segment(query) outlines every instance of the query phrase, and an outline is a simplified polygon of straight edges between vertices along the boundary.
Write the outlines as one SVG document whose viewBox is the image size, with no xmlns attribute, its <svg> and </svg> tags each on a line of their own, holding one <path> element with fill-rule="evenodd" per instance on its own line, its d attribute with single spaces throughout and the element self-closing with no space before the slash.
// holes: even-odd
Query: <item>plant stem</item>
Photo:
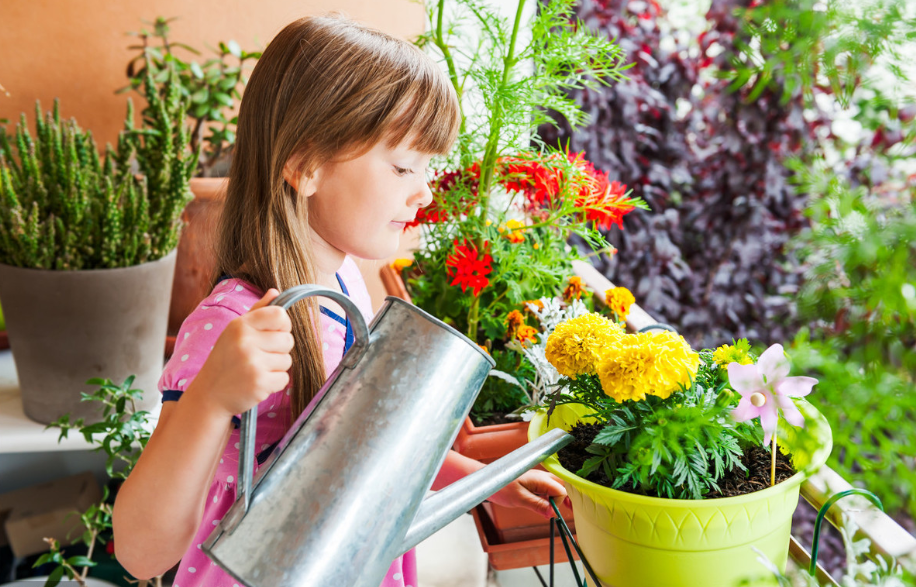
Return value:
<svg viewBox="0 0 916 587">
<path fill-rule="evenodd" d="M 503 109 L 501 101 L 497 99 L 490 123 L 490 129 L 483 161 L 481 165 L 481 180 L 478 192 L 481 199 L 481 220 L 486 223 L 488 215 L 488 208 L 490 197 L 489 191 L 492 183 L 498 150 L 498 146 L 503 120 Z M 515 64 L 515 48 L 525 0 L 519 0 L 514 22 L 508 51 L 504 59 L 503 75 L 500 86 L 500 95 L 509 81 L 512 68 Z M 480 301 L 479 297 L 475 297 L 469 310 L 468 319 L 468 337 L 475 341 L 479 317 Z M 482 251 L 484 242 L 482 233 L 477 239 L 476 245 L 478 250 Z"/>
<path fill-rule="evenodd" d="M 87 552 L 86 557 L 91 560 L 95 546 L 96 542 L 96 538 L 98 534 L 98 530 L 92 530 L 92 538 L 89 544 Z M 88 565 L 87 567 L 84 567 L 80 576 L 83 581 L 87 578 L 89 569 Z"/>
<path fill-rule="evenodd" d="M 443 21 L 445 0 L 439 0 L 437 14 L 437 23 L 433 41 L 442 53 L 445 60 L 452 84 L 456 91 L 459 105 L 459 111 L 461 116 L 460 131 L 461 136 L 465 133 L 465 117 L 461 106 L 462 92 L 462 88 L 459 81 L 456 67 L 448 45 L 445 41 L 443 33 Z"/>
<path fill-rule="evenodd" d="M 774 431 L 772 440 L 771 459 L 771 486 L 775 485 L 776 465 L 777 443 L 777 433 L 775 429 Z"/>
</svg>

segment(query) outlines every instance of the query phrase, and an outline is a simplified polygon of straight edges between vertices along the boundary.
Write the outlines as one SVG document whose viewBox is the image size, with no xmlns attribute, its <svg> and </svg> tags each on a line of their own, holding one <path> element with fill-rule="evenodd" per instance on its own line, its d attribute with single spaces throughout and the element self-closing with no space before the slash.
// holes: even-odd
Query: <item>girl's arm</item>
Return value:
<svg viewBox="0 0 916 587">
<path fill-rule="evenodd" d="M 137 579 L 149 579 L 165 572 L 181 559 L 193 540 L 204 512 L 205 501 L 219 460 L 232 429 L 231 416 L 227 419 L 207 404 L 206 393 L 192 393 L 193 383 L 179 402 L 164 402 L 158 424 L 134 469 L 119 491 L 113 513 L 113 523 L 118 561 Z"/>
<path fill-rule="evenodd" d="M 232 415 L 246 411 L 288 385 L 293 341 L 289 316 L 282 308 L 275 306 L 265 307 L 279 293 L 272 289 L 244 315 L 231 321 L 220 335 L 205 362 L 178 402 L 168 402 L 163 407 L 159 422 L 135 467 L 119 491 L 114 507 L 112 520 L 119 562 L 137 579 L 146 579 L 162 574 L 178 562 L 191 545 L 203 515 L 205 503 L 219 459 L 223 453 L 230 433 Z"/>
<path fill-rule="evenodd" d="M 548 518 L 553 517 L 554 513 L 546 497 L 553 497 L 557 500 L 565 499 L 567 494 L 562 482 L 553 475 L 545 471 L 532 469 L 490 497 L 489 501 L 508 507 L 523 507 Z M 485 464 L 450 450 L 432 486 L 432 490 L 439 490 L 464 477 L 484 467 Z"/>
</svg>

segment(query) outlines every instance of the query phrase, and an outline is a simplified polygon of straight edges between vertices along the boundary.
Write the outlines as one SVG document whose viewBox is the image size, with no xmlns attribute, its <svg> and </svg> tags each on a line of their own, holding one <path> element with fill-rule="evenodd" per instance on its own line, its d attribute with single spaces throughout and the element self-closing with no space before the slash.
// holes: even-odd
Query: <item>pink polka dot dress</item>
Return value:
<svg viewBox="0 0 916 587">
<path fill-rule="evenodd" d="M 247 312 L 264 294 L 240 279 L 222 280 L 185 320 L 178 334 L 174 354 L 166 365 L 159 382 L 164 401 L 177 401 L 203 365 L 220 334 L 230 321 Z M 239 583 L 215 564 L 200 550 L 202 544 L 236 500 L 239 451 L 239 431 L 237 427 L 231 434 L 220 460 L 208 493 L 203 517 L 192 545 L 182 558 L 173 587 L 242 587 Z M 290 389 L 287 388 L 270 396 L 259 404 L 256 436 L 257 466 L 264 461 L 289 428 L 290 416 Z M 352 332 L 345 317 L 322 308 L 320 319 L 322 344 L 326 374 L 333 372 L 352 341 Z M 368 323 L 373 315 L 369 295 L 356 264 L 347 257 L 337 276 L 342 288 L 359 308 Z M 381 587 L 417 587 L 416 553 L 412 550 L 394 560 L 382 583 Z M 311 410 L 315 401 L 306 409 Z"/>
</svg>

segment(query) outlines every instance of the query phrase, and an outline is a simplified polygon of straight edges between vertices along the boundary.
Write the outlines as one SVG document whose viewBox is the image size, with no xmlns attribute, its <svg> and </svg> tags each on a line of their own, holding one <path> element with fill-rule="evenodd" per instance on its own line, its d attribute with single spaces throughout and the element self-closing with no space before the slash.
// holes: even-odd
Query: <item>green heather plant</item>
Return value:
<svg viewBox="0 0 916 587">
<path fill-rule="evenodd" d="M 131 375 L 120 385 L 114 384 L 111 380 L 98 378 L 90 379 L 87 384 L 99 387 L 93 394 L 82 393 L 82 401 L 98 402 L 103 405 L 103 420 L 86 426 L 81 418 L 72 422 L 68 413 L 46 427 L 60 429 L 59 441 L 67 437 L 72 430 L 81 434 L 87 443 L 95 446 L 94 451 L 106 453 L 106 471 L 111 479 L 122 481 L 126 479 L 136 464 L 151 435 L 152 425 L 149 420 L 149 413 L 135 408 L 142 395 L 143 391 L 130 388 L 135 378 Z M 86 545 L 87 555 L 67 556 L 61 549 L 60 542 L 53 538 L 47 539 L 51 550 L 40 557 L 33 566 L 54 563 L 58 565 L 50 574 L 45 587 L 53 587 L 65 576 L 83 587 L 90 567 L 97 565 L 92 560 L 97 544 L 113 546 L 111 535 L 111 519 L 112 507 L 109 501 L 109 491 L 106 485 L 101 501 L 79 514 L 85 530 L 76 543 Z M 161 585 L 161 576 L 154 580 L 155 585 Z M 115 550 L 109 547 L 109 554 Z M 140 581 L 144 586 L 148 581 Z M 83 567 L 80 572 L 76 567 Z"/>
<path fill-rule="evenodd" d="M 81 129 L 74 120 L 62 121 L 56 100 L 53 112 L 42 117 L 40 104 L 36 104 L 36 132 L 33 139 L 23 113 L 13 138 L 0 129 L 0 262 L 21 267 L 60 270 L 77 270 L 126 267 L 160 259 L 176 248 L 181 225 L 180 214 L 192 197 L 188 184 L 198 162 L 189 148 L 190 134 L 184 124 L 186 108 L 174 68 L 169 68 L 165 95 L 161 97 L 149 75 L 143 84 L 149 105 L 140 128 L 135 128 L 132 101 L 128 101 L 127 116 L 116 150 L 108 146 L 102 158 L 90 133 Z"/>
<path fill-rule="evenodd" d="M 227 113 L 232 111 L 247 81 L 246 72 L 250 62 L 260 58 L 261 51 L 248 52 L 242 49 L 236 41 L 219 42 L 215 57 L 202 62 L 181 59 L 174 51 L 180 49 L 200 56 L 198 49 L 170 39 L 170 24 L 177 19 L 158 17 L 150 24 L 151 28 L 127 33 L 139 39 L 140 44 L 128 48 L 140 51 L 127 65 L 129 85 L 118 90 L 119 93 L 134 90 L 142 93 L 148 70 L 161 96 L 168 94 L 167 84 L 171 67 L 175 70 L 182 96 L 191 101 L 187 113 L 192 125 L 191 138 L 191 150 L 196 152 L 201 146 L 198 171 L 201 176 L 225 175 L 228 171 L 228 163 L 235 141 L 236 116 L 227 117 Z"/>
</svg>

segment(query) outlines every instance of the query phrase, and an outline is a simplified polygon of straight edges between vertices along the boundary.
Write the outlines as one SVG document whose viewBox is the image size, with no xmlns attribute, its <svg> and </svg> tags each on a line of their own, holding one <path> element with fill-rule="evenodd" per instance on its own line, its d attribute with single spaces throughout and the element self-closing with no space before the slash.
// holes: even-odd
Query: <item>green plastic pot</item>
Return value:
<svg viewBox="0 0 916 587">
<path fill-rule="evenodd" d="M 759 561 L 755 548 L 784 570 L 787 559 L 793 513 L 798 504 L 800 484 L 824 463 L 831 452 L 832 438 L 829 426 L 823 416 L 805 400 L 797 400 L 796 404 L 806 417 L 806 427 L 797 429 L 781 421 L 777 436 L 780 446 L 789 451 L 798 474 L 766 490 L 735 497 L 703 500 L 682 500 L 651 497 L 613 490 L 586 480 L 562 467 L 555 454 L 544 461 L 543 466 L 564 481 L 572 503 L 580 547 L 602 585 L 609 587 L 734 587 L 749 579 L 753 585 L 776 585 L 774 577 Z M 555 428 L 570 429 L 588 412 L 582 405 L 568 404 L 556 407 L 549 419 L 542 411 L 529 422 L 529 441 Z"/>
</svg>

